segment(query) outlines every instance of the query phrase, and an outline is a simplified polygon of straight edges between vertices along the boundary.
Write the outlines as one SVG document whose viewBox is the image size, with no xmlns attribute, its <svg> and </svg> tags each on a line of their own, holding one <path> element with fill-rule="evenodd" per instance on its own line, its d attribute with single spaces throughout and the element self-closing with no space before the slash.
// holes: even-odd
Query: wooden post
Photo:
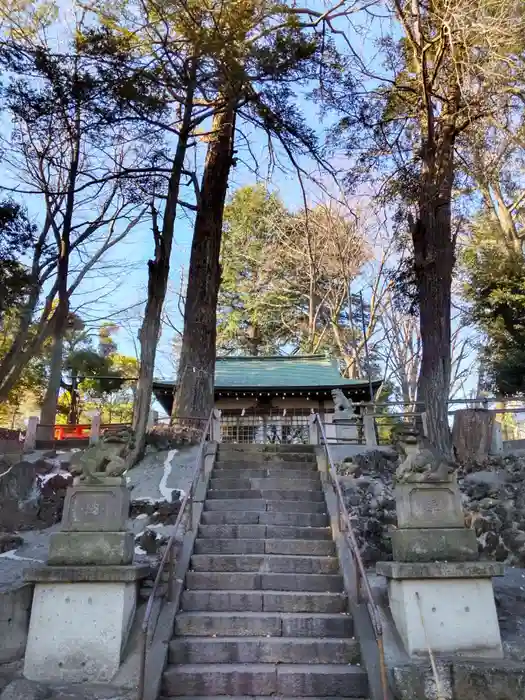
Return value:
<svg viewBox="0 0 525 700">
<path fill-rule="evenodd" d="M 90 431 L 89 444 L 91 445 L 95 444 L 99 441 L 101 424 L 101 413 L 95 413 L 92 418 L 91 426 Z"/>
<path fill-rule="evenodd" d="M 214 409 L 213 414 L 211 425 L 211 440 L 218 443 L 222 443 L 221 422 L 221 411 L 218 409 Z"/>
<path fill-rule="evenodd" d="M 310 414 L 308 418 L 309 440 L 309 444 L 314 445 L 319 445 L 319 430 L 317 425 L 316 418 L 315 414 Z"/>
<path fill-rule="evenodd" d="M 363 425 L 365 441 L 365 445 L 377 446 L 377 438 L 375 428 L 375 416 L 366 414 L 363 417 Z"/>
<path fill-rule="evenodd" d="M 459 462 L 472 461 L 483 462 L 487 460 L 491 448 L 493 433 L 494 413 L 485 409 L 460 409 L 455 412 L 452 434 L 452 438 L 456 456 Z"/>
<path fill-rule="evenodd" d="M 423 436 L 428 437 L 427 416 L 427 415 L 426 411 L 421 413 L 421 420 Z"/>
<path fill-rule="evenodd" d="M 24 451 L 29 451 L 34 450 L 36 446 L 36 442 L 37 432 L 39 422 L 39 418 L 35 416 L 31 416 L 28 420 L 25 439 L 24 444 Z"/>
<path fill-rule="evenodd" d="M 149 430 L 151 430 L 155 424 L 158 422 L 158 411 L 152 410 L 151 409 L 148 415 L 147 428 Z"/>
</svg>

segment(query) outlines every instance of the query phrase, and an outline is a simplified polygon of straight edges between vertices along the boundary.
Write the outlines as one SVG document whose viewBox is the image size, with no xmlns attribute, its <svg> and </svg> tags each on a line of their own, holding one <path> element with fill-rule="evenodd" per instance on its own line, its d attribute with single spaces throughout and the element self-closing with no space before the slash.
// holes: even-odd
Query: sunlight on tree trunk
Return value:
<svg viewBox="0 0 525 700">
<path fill-rule="evenodd" d="M 153 230 L 155 245 L 154 259 L 148 261 L 148 296 L 142 325 L 139 334 L 141 352 L 139 376 L 136 389 L 133 418 L 133 429 L 135 433 L 136 445 L 130 460 L 132 464 L 142 457 L 145 449 L 146 431 L 151 402 L 155 359 L 158 341 L 160 335 L 162 310 L 167 289 L 170 261 L 180 186 L 190 131 L 195 86 L 192 81 L 187 90 L 183 116 L 176 151 L 173 161 L 163 219 L 162 229 L 158 228 L 156 211 L 152 203 Z"/>
<path fill-rule="evenodd" d="M 185 307 L 184 327 L 177 383 L 172 413 L 173 418 L 207 417 L 212 409 L 214 400 L 214 381 L 217 328 L 217 302 L 220 283 L 220 254 L 223 213 L 233 153 L 235 106 L 231 101 L 223 111 L 215 115 L 211 131 L 201 189 L 200 204 L 195 223 L 188 277 L 188 288 Z"/>
</svg>

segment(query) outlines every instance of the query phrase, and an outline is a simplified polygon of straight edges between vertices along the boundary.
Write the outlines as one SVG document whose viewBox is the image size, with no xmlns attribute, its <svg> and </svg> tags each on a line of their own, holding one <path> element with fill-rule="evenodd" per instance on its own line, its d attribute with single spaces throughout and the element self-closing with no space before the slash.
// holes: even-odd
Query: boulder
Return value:
<svg viewBox="0 0 525 700">
<path fill-rule="evenodd" d="M 0 553 L 2 553 L 18 549 L 22 545 L 24 541 L 22 537 L 16 534 L 12 533 L 0 533 Z"/>
</svg>

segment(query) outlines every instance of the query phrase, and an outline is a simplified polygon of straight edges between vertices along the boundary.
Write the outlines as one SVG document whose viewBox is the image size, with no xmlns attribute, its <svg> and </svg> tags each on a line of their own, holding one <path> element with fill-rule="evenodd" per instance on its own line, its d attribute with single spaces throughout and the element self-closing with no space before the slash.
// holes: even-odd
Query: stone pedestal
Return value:
<svg viewBox="0 0 525 700">
<path fill-rule="evenodd" d="M 504 574 L 504 566 L 498 563 L 482 562 L 415 564 L 392 562 L 379 562 L 376 572 L 387 577 L 391 612 L 398 631 L 410 656 L 428 656 L 428 645 L 435 654 L 453 654 L 483 658 L 503 658 L 503 653 L 491 577 Z"/>
<path fill-rule="evenodd" d="M 129 492 L 119 479 L 112 485 L 79 485 L 68 488 L 62 520 L 62 531 L 52 534 L 47 566 L 26 571 L 26 580 L 34 582 L 35 586 L 23 675 L 32 680 L 76 682 L 109 682 L 118 671 L 122 654 L 135 614 L 137 595 L 137 581 L 146 576 L 149 569 L 132 565 L 134 550 L 133 534 L 124 531 L 129 509 Z"/>
<path fill-rule="evenodd" d="M 335 427 L 335 436 L 337 441 L 358 441 L 357 417 L 352 411 L 346 410 L 335 412 L 333 418 L 333 423 Z"/>
<path fill-rule="evenodd" d="M 438 481 L 426 480 L 423 474 L 405 474 L 403 482 L 396 485 L 395 490 L 398 527 L 392 534 L 394 562 L 379 562 L 376 571 L 388 578 L 390 608 L 397 628 L 410 656 L 427 655 L 429 645 L 434 653 L 457 654 L 489 658 L 502 658 L 503 654 L 492 585 L 492 576 L 503 575 L 503 565 L 478 561 L 478 550 L 475 532 L 465 528 L 460 496 L 455 473 Z"/>
<path fill-rule="evenodd" d="M 411 562 L 432 561 L 472 561 L 478 558 L 477 540 L 474 531 L 465 528 L 460 495 L 455 475 L 451 475 L 446 480 L 436 482 L 408 481 L 395 486 L 396 508 L 398 519 L 398 529 L 392 533 L 392 541 L 394 560 Z"/>
</svg>

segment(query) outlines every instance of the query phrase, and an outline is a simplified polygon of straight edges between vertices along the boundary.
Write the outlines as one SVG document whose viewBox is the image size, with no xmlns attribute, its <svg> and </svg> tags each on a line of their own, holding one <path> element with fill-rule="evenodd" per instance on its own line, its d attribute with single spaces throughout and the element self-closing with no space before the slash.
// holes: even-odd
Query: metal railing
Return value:
<svg viewBox="0 0 525 700">
<path fill-rule="evenodd" d="M 189 489 L 182 500 L 173 528 L 173 532 L 168 541 L 159 565 L 152 589 L 148 600 L 144 617 L 141 627 L 141 649 L 138 691 L 138 700 L 144 700 L 146 667 L 148 648 L 148 637 L 154 602 L 161 583 L 166 566 L 168 567 L 167 593 L 167 601 L 172 603 L 173 595 L 173 575 L 175 564 L 174 548 L 178 531 L 182 523 L 188 507 L 189 507 L 189 527 L 193 529 L 193 502 L 196 488 L 204 472 L 205 458 L 205 448 L 208 436 L 211 435 L 211 430 L 214 411 L 212 410 L 208 418 L 200 440 L 196 461 L 196 469 Z"/>
<path fill-rule="evenodd" d="M 360 552 L 357 540 L 352 526 L 351 519 L 346 506 L 335 464 L 332 458 L 329 443 L 327 442 L 325 429 L 319 414 L 315 414 L 314 420 L 317 424 L 321 435 L 321 441 L 325 449 L 328 465 L 328 473 L 331 479 L 337 498 L 339 522 L 339 528 L 345 539 L 349 548 L 354 564 L 353 570 L 354 574 L 354 589 L 357 595 L 356 603 L 365 603 L 371 621 L 379 652 L 380 668 L 380 677 L 384 700 L 388 700 L 388 685 L 384 650 L 383 629 L 379 609 L 374 599 Z M 348 591 L 350 597 L 352 592 Z"/>
</svg>

